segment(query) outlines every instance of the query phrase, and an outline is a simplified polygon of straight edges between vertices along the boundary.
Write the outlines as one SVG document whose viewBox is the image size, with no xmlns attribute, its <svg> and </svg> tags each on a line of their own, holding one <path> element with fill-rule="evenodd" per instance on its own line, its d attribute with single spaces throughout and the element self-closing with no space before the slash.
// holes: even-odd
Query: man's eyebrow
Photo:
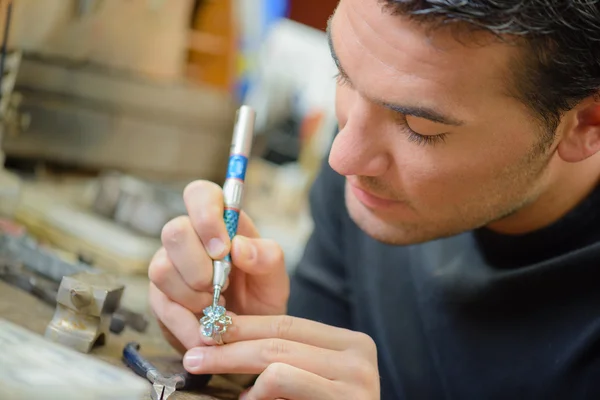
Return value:
<svg viewBox="0 0 600 400">
<path fill-rule="evenodd" d="M 399 113 L 429 120 L 433 122 L 454 126 L 460 126 L 464 124 L 464 122 L 460 120 L 447 116 L 433 109 L 425 107 L 419 107 L 405 106 L 379 101 L 372 101 L 390 110 Z M 339 71 L 341 76 L 351 85 L 351 81 L 347 74 L 343 68 L 334 48 L 331 32 L 331 23 L 333 16 L 327 20 L 326 34 L 331 56 Z"/>
<path fill-rule="evenodd" d="M 436 123 L 444 124 L 445 125 L 458 126 L 465 125 L 463 121 L 444 115 L 431 108 L 423 107 L 419 107 L 405 106 L 376 101 L 379 104 L 386 108 L 404 115 L 414 116 L 414 117 L 426 119 Z"/>
</svg>

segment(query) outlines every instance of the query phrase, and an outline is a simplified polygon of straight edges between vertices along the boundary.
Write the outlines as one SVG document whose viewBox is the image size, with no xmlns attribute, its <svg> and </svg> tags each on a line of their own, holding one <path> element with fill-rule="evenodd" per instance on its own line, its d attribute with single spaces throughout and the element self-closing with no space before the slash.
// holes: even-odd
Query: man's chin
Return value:
<svg viewBox="0 0 600 400">
<path fill-rule="evenodd" d="M 350 217 L 355 224 L 366 234 L 375 240 L 387 245 L 404 246 L 418 244 L 453 235 L 457 233 L 446 233 L 434 231 L 433 229 L 427 229 L 423 224 L 416 221 L 403 221 L 396 219 L 391 220 L 389 215 L 379 215 L 366 207 L 361 203 L 350 193 L 346 193 L 346 206 Z"/>
</svg>

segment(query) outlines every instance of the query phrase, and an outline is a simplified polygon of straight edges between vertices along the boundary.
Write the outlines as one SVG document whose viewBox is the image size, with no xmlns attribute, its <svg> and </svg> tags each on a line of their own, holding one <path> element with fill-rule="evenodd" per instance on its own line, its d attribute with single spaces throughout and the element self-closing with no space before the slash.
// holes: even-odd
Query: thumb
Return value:
<svg viewBox="0 0 600 400">
<path fill-rule="evenodd" d="M 238 235 L 233 238 L 231 253 L 232 261 L 236 268 L 248 275 L 248 279 L 251 279 L 253 284 L 259 286 L 266 292 L 275 290 L 279 291 L 286 288 L 289 280 L 285 265 L 284 254 L 280 246 L 274 241 L 269 239 L 255 238 L 249 238 Z"/>
<path fill-rule="evenodd" d="M 237 268 L 250 275 L 269 275 L 278 271 L 276 270 L 285 270 L 284 254 L 280 246 L 274 241 L 269 239 L 253 238 L 238 235 L 233 238 L 232 244 L 231 255 L 233 263 Z"/>
</svg>

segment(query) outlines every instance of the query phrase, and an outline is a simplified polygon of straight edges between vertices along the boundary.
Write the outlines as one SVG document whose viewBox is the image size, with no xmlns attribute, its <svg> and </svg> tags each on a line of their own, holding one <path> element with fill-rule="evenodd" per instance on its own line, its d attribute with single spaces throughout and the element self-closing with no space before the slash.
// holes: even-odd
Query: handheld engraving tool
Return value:
<svg viewBox="0 0 600 400">
<path fill-rule="evenodd" d="M 224 219 L 229 236 L 232 240 L 237 232 L 240 211 L 245 178 L 254 135 L 255 112 L 250 106 L 242 106 L 237 112 L 226 178 L 223 188 L 224 204 Z M 231 269 L 231 258 L 229 254 L 221 260 L 215 260 L 213 264 L 213 283 L 214 293 L 212 307 L 207 307 L 204 311 L 205 316 L 202 320 L 204 335 L 215 337 L 223 333 L 230 319 L 226 319 L 225 308 L 218 306 L 218 301 Z"/>
</svg>

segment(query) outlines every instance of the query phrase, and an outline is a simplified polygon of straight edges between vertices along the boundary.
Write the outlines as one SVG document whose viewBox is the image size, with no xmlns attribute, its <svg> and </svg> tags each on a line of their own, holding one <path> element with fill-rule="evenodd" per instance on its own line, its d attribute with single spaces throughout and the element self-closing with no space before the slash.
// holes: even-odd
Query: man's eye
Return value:
<svg viewBox="0 0 600 400">
<path fill-rule="evenodd" d="M 337 84 L 341 86 L 350 85 L 350 82 L 346 75 L 340 72 L 338 72 L 334 77 L 335 81 L 336 79 Z"/>
<path fill-rule="evenodd" d="M 404 133 L 408 136 L 408 140 L 419 145 L 433 145 L 445 142 L 447 135 L 446 133 L 442 133 L 433 135 L 425 135 L 417 132 L 412 129 L 409 124 L 405 115 L 401 114 L 398 114 L 399 118 L 399 124 L 403 130 Z"/>
<path fill-rule="evenodd" d="M 447 134 L 429 135 L 422 135 L 417 133 L 413 131 L 408 127 L 409 132 L 407 132 L 409 141 L 416 143 L 420 145 L 434 145 L 445 141 Z"/>
</svg>

